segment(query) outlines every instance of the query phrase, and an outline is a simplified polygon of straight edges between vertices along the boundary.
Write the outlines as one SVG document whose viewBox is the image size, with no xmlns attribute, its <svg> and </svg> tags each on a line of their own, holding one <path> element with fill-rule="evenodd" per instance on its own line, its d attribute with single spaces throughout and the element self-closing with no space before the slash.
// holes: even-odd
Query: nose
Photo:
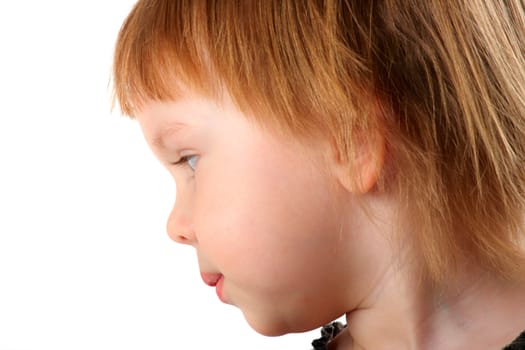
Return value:
<svg viewBox="0 0 525 350">
<path fill-rule="evenodd" d="M 167 225 L 167 232 L 169 237 L 177 243 L 186 244 L 194 246 L 197 242 L 195 233 L 191 219 L 191 211 L 189 203 L 179 196 L 179 191 L 177 191 L 177 197 L 173 208 L 168 218 Z"/>
</svg>

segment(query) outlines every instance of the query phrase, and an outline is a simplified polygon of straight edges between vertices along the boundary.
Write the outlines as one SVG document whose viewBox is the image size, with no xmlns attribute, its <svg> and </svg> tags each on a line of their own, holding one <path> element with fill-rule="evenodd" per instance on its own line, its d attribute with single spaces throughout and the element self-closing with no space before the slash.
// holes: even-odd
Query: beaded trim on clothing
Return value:
<svg viewBox="0 0 525 350">
<path fill-rule="evenodd" d="M 321 330 L 321 338 L 316 339 L 312 342 L 313 350 L 327 350 L 327 346 L 329 342 L 339 334 L 346 326 L 339 322 L 333 322 L 333 323 L 323 326 Z"/>
</svg>

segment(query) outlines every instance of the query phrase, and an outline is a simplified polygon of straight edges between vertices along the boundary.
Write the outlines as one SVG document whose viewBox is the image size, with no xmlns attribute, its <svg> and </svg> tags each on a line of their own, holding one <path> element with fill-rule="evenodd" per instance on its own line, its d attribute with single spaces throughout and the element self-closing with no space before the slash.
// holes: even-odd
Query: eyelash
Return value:
<svg viewBox="0 0 525 350">
<path fill-rule="evenodd" d="M 199 157 L 196 155 L 186 155 L 188 156 L 183 156 L 176 162 L 173 164 L 176 166 L 182 167 L 187 165 L 192 171 L 195 171 L 195 165 L 193 166 L 191 165 L 190 160 L 191 159 L 195 157 Z"/>
</svg>

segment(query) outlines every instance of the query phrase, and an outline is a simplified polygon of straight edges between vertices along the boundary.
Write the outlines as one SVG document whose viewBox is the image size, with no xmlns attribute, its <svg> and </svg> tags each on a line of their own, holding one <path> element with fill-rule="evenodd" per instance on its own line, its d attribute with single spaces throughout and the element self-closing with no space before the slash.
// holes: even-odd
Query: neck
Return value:
<svg viewBox="0 0 525 350">
<path fill-rule="evenodd" d="M 472 348 L 492 350 L 501 349 L 515 338 L 525 327 L 525 284 L 515 284 L 492 278 L 478 271 L 466 269 L 455 282 L 438 291 L 417 279 L 412 279 L 405 277 L 413 275 L 398 268 L 390 268 L 359 307 L 347 314 L 348 332 L 352 341 L 337 347 L 339 349 L 388 349 L 447 350 Z"/>
</svg>

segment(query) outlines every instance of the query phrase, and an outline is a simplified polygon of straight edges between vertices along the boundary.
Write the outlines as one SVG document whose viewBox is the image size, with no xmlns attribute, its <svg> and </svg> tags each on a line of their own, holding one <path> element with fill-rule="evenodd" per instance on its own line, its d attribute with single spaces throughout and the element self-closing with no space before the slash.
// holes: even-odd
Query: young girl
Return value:
<svg viewBox="0 0 525 350">
<path fill-rule="evenodd" d="M 524 349 L 525 301 L 525 8 L 522 0 L 417 1 L 413 0 L 245 0 L 241 1 L 167 0 L 140 0 L 124 23 L 116 47 L 114 67 L 115 94 L 124 113 L 136 118 L 153 152 L 173 176 L 177 185 L 177 199 L 167 225 L 170 238 L 195 247 L 204 283 L 216 287 L 219 299 L 240 308 L 251 327 L 265 336 L 312 330 L 346 314 L 347 326 L 325 327 L 322 339 L 313 343 L 316 348 L 345 349 L 501 349 L 513 342 L 511 349 Z"/>
</svg>

